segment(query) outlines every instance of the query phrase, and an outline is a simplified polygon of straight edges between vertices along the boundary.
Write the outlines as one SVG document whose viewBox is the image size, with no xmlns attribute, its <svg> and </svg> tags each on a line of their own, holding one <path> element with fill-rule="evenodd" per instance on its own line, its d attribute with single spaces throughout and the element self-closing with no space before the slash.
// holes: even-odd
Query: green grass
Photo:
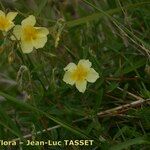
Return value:
<svg viewBox="0 0 150 150">
<path fill-rule="evenodd" d="M 72 139 L 74 140 L 87 139 L 95 140 L 93 146 L 55 146 L 51 147 L 41 146 L 26 146 L 25 144 L 16 146 L 0 146 L 0 149 L 10 149 L 14 150 L 19 149 L 30 149 L 81 150 L 125 150 L 148 150 L 150 146 L 150 132 L 150 118 L 149 102 L 150 96 L 150 21 L 150 2 L 147 0 L 80 0 L 62 1 L 35 0 L 31 1 L 20 0 L 10 3 L 1 0 L 1 10 L 10 11 L 10 10 L 17 11 L 18 15 L 15 20 L 15 24 L 19 24 L 26 17 L 32 13 L 37 19 L 37 26 L 44 26 L 48 28 L 50 32 L 48 36 L 48 40 L 44 48 L 36 50 L 29 54 L 23 54 L 17 44 L 9 40 L 9 36 L 4 39 L 3 33 L 0 33 L 0 140 L 21 140 L 26 142 L 26 135 L 31 134 L 30 139 L 40 140 L 44 141 L 51 140 L 58 140 Z M 99 73 L 100 77 L 93 85 L 89 83 L 84 94 L 80 93 L 74 86 L 71 86 L 62 81 L 64 73 L 64 67 L 71 62 L 77 63 L 81 59 L 89 59 L 92 63 L 92 67 Z M 100 115 L 96 114 L 125 104 L 128 104 L 138 100 L 145 100 L 140 105 L 132 106 L 126 110 L 122 107 L 119 112 L 114 111 Z"/>
</svg>

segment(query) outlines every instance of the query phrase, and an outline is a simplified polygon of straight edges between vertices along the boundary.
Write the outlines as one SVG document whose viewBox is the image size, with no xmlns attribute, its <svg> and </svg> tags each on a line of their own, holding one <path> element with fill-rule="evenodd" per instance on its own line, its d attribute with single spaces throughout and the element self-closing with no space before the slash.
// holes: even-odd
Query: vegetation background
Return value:
<svg viewBox="0 0 150 150">
<path fill-rule="evenodd" d="M 93 139 L 95 143 L 91 146 L 72 146 L 66 147 L 52 146 L 54 147 L 39 146 L 29 147 L 22 145 L 16 147 L 10 146 L 0 146 L 0 149 L 30 149 L 75 150 L 136 150 L 150 150 L 150 139 L 149 135 L 150 125 L 150 110 L 149 106 L 150 94 L 150 0 L 41 0 L 0 0 L 1 10 L 10 11 L 17 11 L 19 14 L 15 20 L 16 24 L 20 24 L 21 20 L 31 14 L 35 15 L 37 20 L 37 25 L 49 28 L 50 33 L 46 46 L 29 54 L 22 54 L 20 50 L 15 43 L 9 41 L 3 37 L 2 33 L 0 33 L 0 127 L 0 140 L 16 140 L 16 141 L 28 139 L 43 140 L 51 139 L 52 140 L 77 139 Z M 79 93 L 75 87 L 65 84 L 62 80 L 64 73 L 63 68 L 70 62 L 76 63 L 82 58 L 91 60 L 94 69 L 100 74 L 100 78 L 93 84 L 89 84 L 85 93 Z"/>
</svg>

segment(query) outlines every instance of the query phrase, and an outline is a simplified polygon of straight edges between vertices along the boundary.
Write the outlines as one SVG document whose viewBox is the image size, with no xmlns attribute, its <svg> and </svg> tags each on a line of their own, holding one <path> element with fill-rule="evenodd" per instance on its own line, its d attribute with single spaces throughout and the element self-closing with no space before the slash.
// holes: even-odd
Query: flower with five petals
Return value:
<svg viewBox="0 0 150 150">
<path fill-rule="evenodd" d="M 11 28 L 13 28 L 15 24 L 14 23 L 13 21 L 15 17 L 16 17 L 18 13 L 16 12 L 10 12 L 6 14 L 2 11 L 0 9 L 0 30 L 4 32 L 8 32 Z"/>
<path fill-rule="evenodd" d="M 88 60 L 83 59 L 79 61 L 77 65 L 73 63 L 69 63 L 64 69 L 64 71 L 66 71 L 63 78 L 63 81 L 67 83 L 67 84 L 74 85 L 74 83 L 76 87 L 79 91 L 80 92 L 84 93 L 86 89 L 87 83 L 88 82 L 94 83 L 99 77 L 99 75 L 92 67 L 91 69 L 92 63 Z"/>
<path fill-rule="evenodd" d="M 21 44 L 21 48 L 23 52 L 24 53 L 28 53 L 32 52 L 34 48 L 36 49 L 43 48 L 47 41 L 47 36 L 49 33 L 48 29 L 44 27 L 34 27 L 35 23 L 36 25 L 36 20 L 34 16 L 32 15 L 31 15 L 25 19 L 21 22 L 21 25 L 16 25 L 14 28 L 13 33 L 16 39 L 19 40 L 20 40 Z M 13 38 L 14 40 L 14 37 Z"/>
</svg>

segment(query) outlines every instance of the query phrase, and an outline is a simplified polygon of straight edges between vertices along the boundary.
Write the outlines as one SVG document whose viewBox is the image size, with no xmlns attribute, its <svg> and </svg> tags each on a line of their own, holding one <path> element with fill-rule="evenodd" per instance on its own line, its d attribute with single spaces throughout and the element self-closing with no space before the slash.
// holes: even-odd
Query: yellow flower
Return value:
<svg viewBox="0 0 150 150">
<path fill-rule="evenodd" d="M 21 41 L 21 48 L 24 54 L 25 53 L 29 53 L 33 51 L 33 48 L 37 49 L 40 48 L 44 47 L 45 43 L 46 45 L 47 40 L 47 36 L 49 33 L 48 29 L 44 27 L 34 27 L 35 23 L 36 25 L 36 20 L 34 16 L 32 15 L 31 15 L 25 19 L 21 22 L 21 25 L 16 25 L 14 28 L 13 33 L 17 39 Z M 14 40 L 14 37 L 13 38 Z"/>
<path fill-rule="evenodd" d="M 14 24 L 13 21 L 17 14 L 17 12 L 10 12 L 6 15 L 3 11 L 0 10 L 0 30 L 5 32 L 9 31 L 13 26 L 14 28 Z"/>
<path fill-rule="evenodd" d="M 73 63 L 69 63 L 64 69 L 64 71 L 66 71 L 63 78 L 63 81 L 67 83 L 67 84 L 74 85 L 74 83 L 76 87 L 79 91 L 80 92 L 84 93 L 86 89 L 87 81 L 93 83 L 99 78 L 99 74 L 92 68 L 91 67 L 92 65 L 90 61 L 88 60 L 83 59 L 79 61 L 77 65 Z"/>
</svg>

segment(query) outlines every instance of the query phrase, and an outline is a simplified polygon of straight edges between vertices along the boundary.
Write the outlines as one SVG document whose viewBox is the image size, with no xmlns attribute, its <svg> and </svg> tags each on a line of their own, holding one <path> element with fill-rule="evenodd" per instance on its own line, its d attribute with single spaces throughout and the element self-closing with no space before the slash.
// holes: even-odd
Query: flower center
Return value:
<svg viewBox="0 0 150 150">
<path fill-rule="evenodd" d="M 37 39 L 37 30 L 32 26 L 26 26 L 23 30 L 24 40 L 28 42 L 33 40 Z"/>
<path fill-rule="evenodd" d="M 80 65 L 81 66 L 77 66 L 77 68 L 72 74 L 72 76 L 73 80 L 80 81 L 86 80 L 85 79 L 88 73 L 88 70 L 82 66 Z"/>
<path fill-rule="evenodd" d="M 1 30 L 5 30 L 10 24 L 9 20 L 3 16 L 0 16 L 0 28 Z"/>
</svg>

